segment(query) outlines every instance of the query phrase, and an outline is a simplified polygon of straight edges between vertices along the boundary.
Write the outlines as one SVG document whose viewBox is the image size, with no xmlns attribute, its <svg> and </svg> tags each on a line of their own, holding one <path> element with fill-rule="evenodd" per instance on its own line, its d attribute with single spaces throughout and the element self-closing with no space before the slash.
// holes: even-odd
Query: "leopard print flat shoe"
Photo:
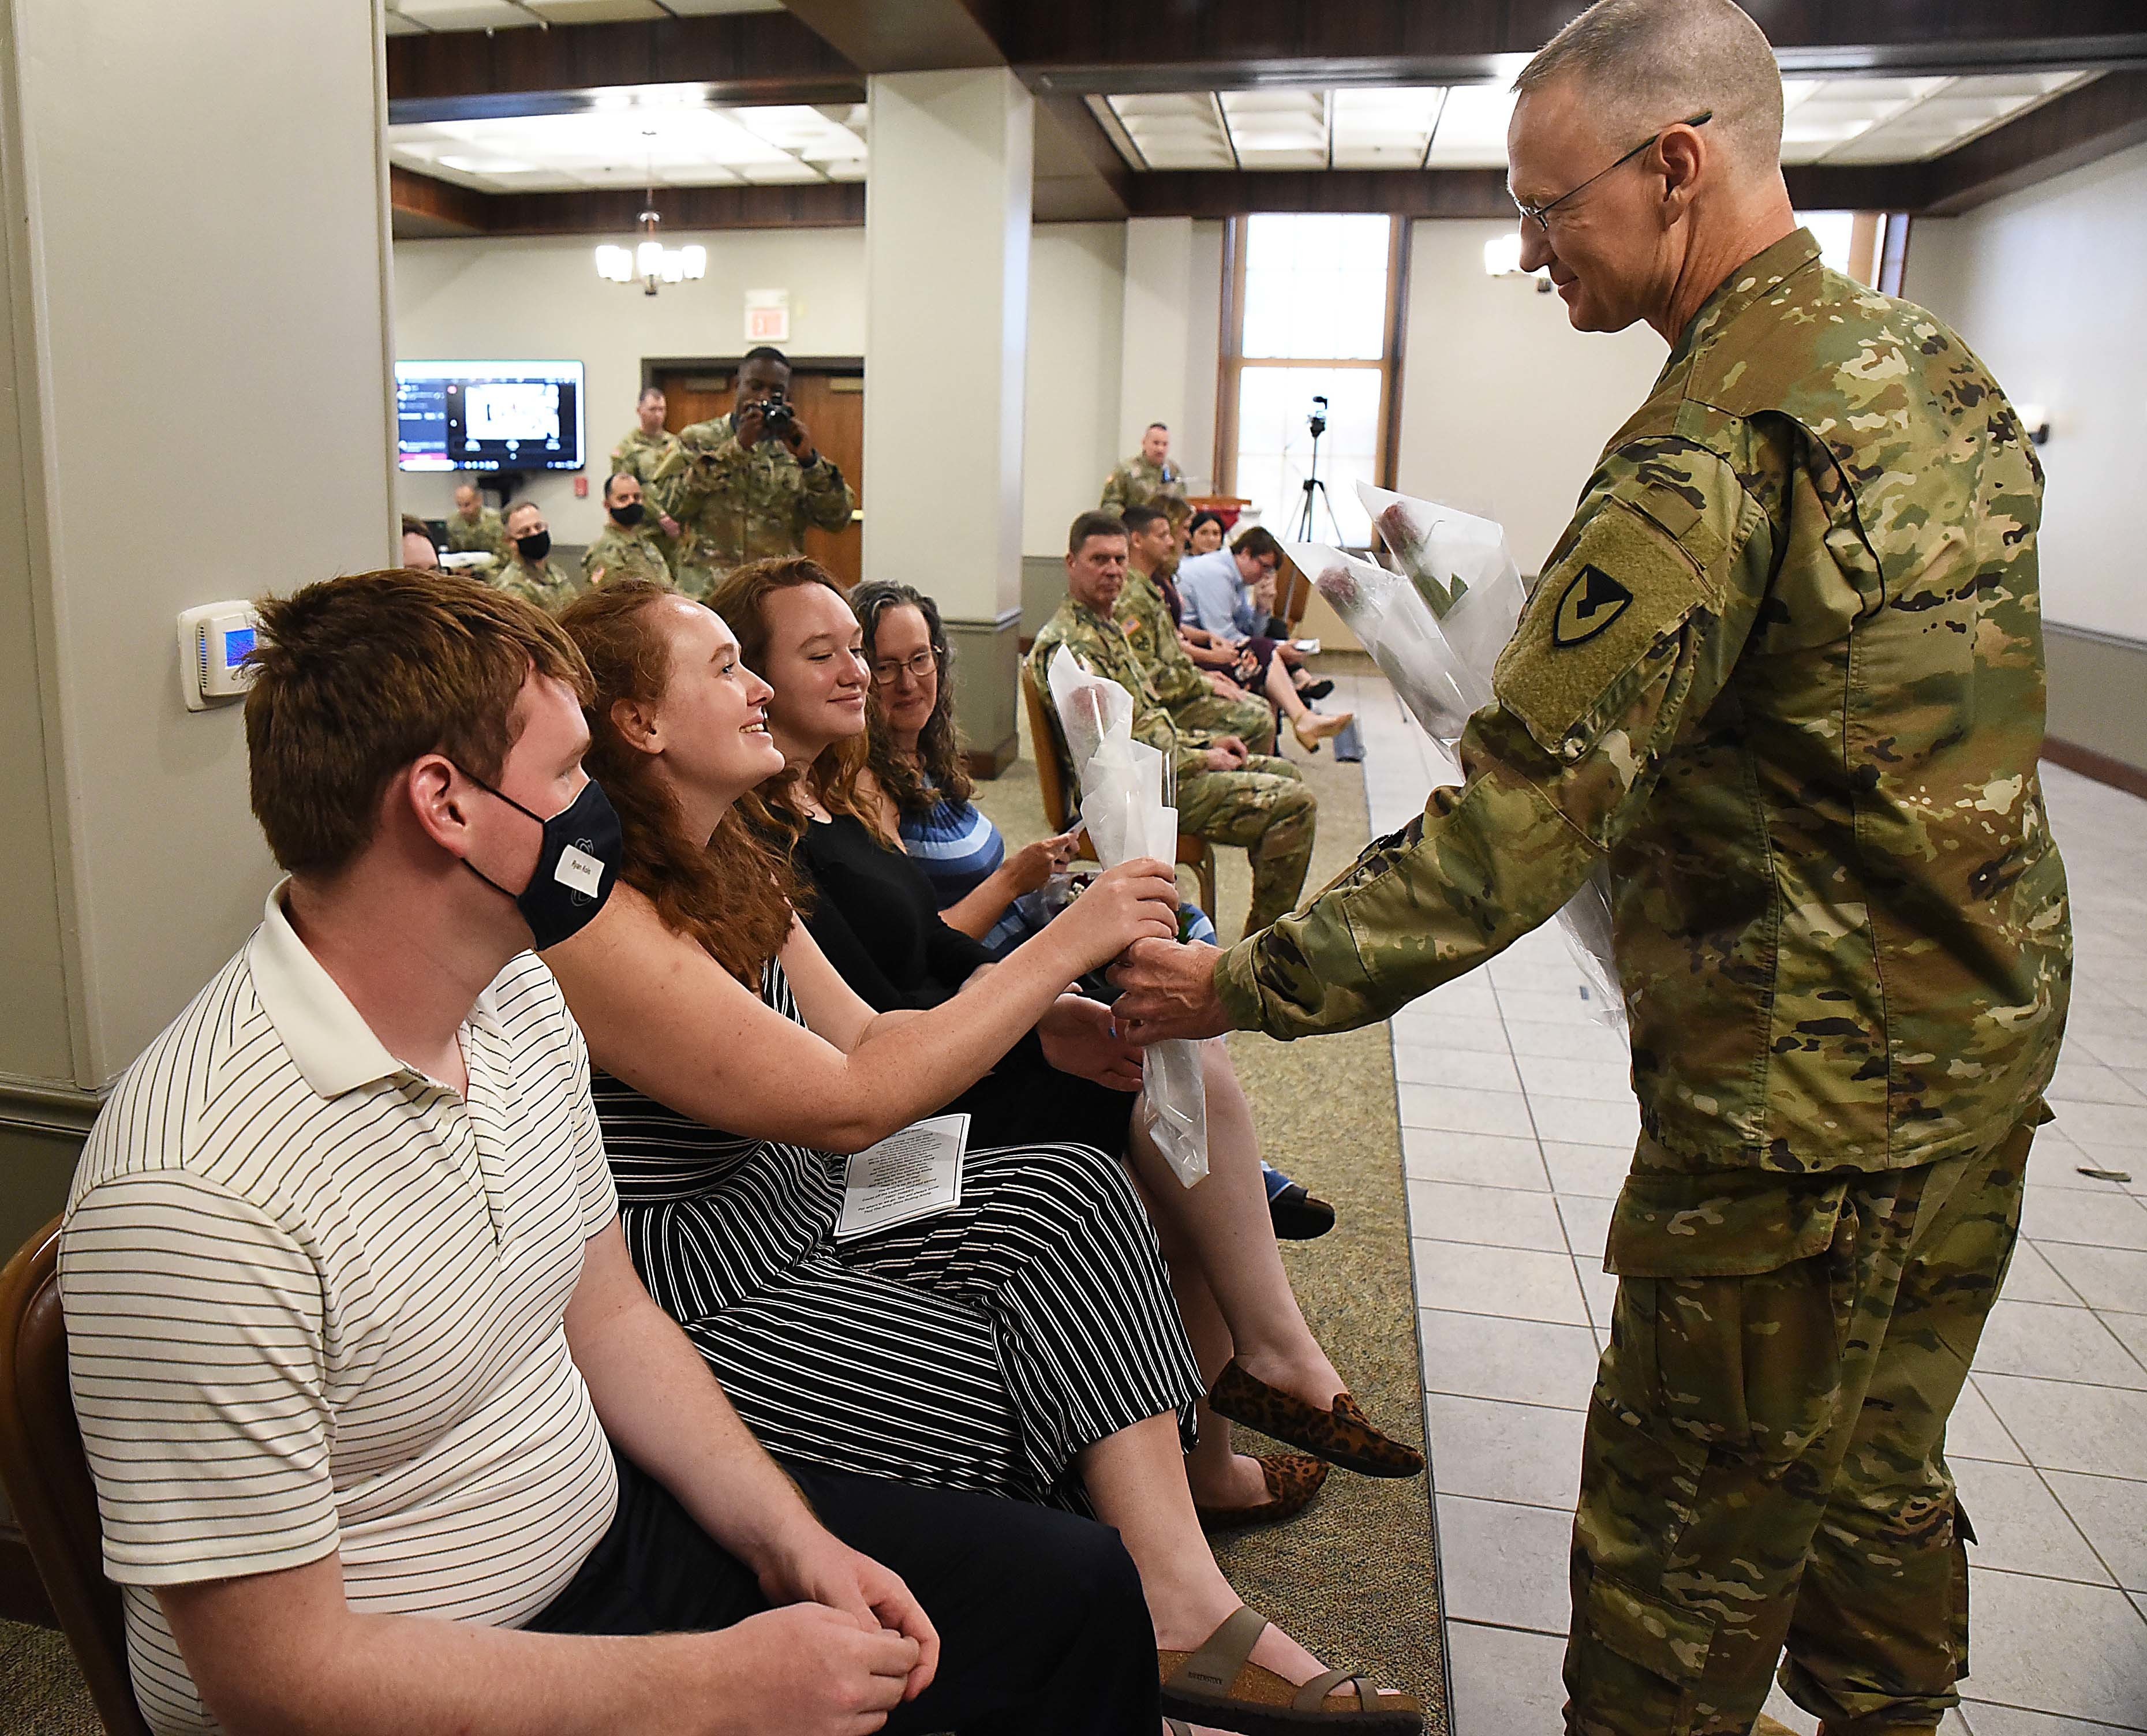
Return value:
<svg viewBox="0 0 2147 1736">
<path fill-rule="evenodd" d="M 1319 1492 L 1331 1468 L 1324 1460 L 1305 1454 L 1262 1454 L 1258 1458 L 1269 1498 L 1266 1502 L 1246 1507 L 1218 1508 L 1196 1503 L 1196 1513 L 1204 1530 L 1213 1531 L 1281 1523 L 1304 1509 Z"/>
<path fill-rule="evenodd" d="M 1342 1468 L 1371 1477 L 1405 1478 L 1421 1473 L 1425 1464 L 1419 1450 L 1390 1438 L 1373 1426 L 1347 1391 L 1336 1395 L 1330 1409 L 1320 1410 L 1302 1399 L 1274 1388 L 1249 1374 L 1234 1358 L 1219 1376 L 1207 1398 L 1216 1414 L 1246 1425 Z"/>
</svg>

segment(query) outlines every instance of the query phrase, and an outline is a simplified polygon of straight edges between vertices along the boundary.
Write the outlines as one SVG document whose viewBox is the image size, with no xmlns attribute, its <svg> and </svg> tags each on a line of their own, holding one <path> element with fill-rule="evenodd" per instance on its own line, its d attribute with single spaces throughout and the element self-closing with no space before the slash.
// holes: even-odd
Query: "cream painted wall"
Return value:
<svg viewBox="0 0 2147 1736">
<path fill-rule="evenodd" d="M 1053 555 L 1063 552 L 1067 528 L 1076 514 L 1096 503 L 1104 480 L 1117 460 L 1123 305 L 1127 227 L 1123 222 L 1042 225 L 1033 231 L 1022 549 L 1026 555 Z"/>
<path fill-rule="evenodd" d="M 1561 300 L 1522 278 L 1489 278 L 1482 267 L 1483 243 L 1512 228 L 1509 222 L 1443 219 L 1413 223 L 1399 452 L 1396 472 L 1399 488 L 1503 522 L 1523 573 L 1536 573 L 1561 532 L 1604 445 L 1644 399 L 1668 352 L 1644 325 L 1614 335 L 1573 332 Z"/>
<path fill-rule="evenodd" d="M 573 496 L 572 472 L 533 478 L 528 493 L 544 507 L 555 538 L 578 543 L 592 540 L 603 524 L 599 493 L 608 452 L 632 427 L 643 358 L 735 358 L 750 346 L 743 335 L 746 289 L 784 288 L 791 291 L 792 339 L 783 348 L 793 355 L 856 357 L 865 351 L 864 231 L 854 228 L 734 232 L 675 236 L 675 244 L 696 240 L 708 249 L 708 275 L 701 281 L 664 287 L 656 297 L 596 277 L 592 237 L 403 241 L 394 244 L 395 352 L 402 359 L 579 358 L 585 365 L 588 498 Z M 396 493 L 403 509 L 436 518 L 448 511 L 456 478 L 443 473 L 400 473 Z"/>
<path fill-rule="evenodd" d="M 2147 444 L 2147 146 L 2139 146 L 1954 219 L 1918 219 L 1912 228 L 1904 293 L 1952 324 L 1982 356 L 2014 403 L 2040 403 L 2050 410 L 2051 438 L 2039 451 L 2047 475 L 2040 553 L 2044 612 L 2050 621 L 2147 643 L 2147 603 L 2137 519 L 2139 454 Z"/>
<path fill-rule="evenodd" d="M 1168 218 L 1133 219 L 1125 225 L 1125 267 L 1116 458 L 1135 452 L 1149 423 L 1162 420 L 1173 433 L 1173 456 L 1197 492 L 1207 492 L 1212 480 L 1221 286 L 1221 223 Z"/>
<path fill-rule="evenodd" d="M 42 804 L 47 822 L 11 838 L 5 1014 L 0 1014 L 0 1073 L 79 1093 L 108 1083 L 183 1007 L 257 923 L 273 868 L 249 811 L 241 714 L 236 707 L 189 714 L 182 703 L 173 617 L 185 606 L 279 589 L 384 561 L 394 548 L 386 362 L 386 241 L 378 7 L 293 5 L 273 0 L 14 0 L 0 15 L 0 193 L 12 344 L 8 437 L 0 443 L 0 628 L 8 637 L 8 822 Z M 268 532 L 248 525 L 243 503 L 266 493 L 282 503 Z"/>
</svg>

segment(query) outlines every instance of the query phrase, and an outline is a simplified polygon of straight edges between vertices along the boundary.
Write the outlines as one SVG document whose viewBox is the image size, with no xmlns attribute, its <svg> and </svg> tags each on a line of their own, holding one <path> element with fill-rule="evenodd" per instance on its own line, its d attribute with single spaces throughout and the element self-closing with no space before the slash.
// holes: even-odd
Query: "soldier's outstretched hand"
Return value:
<svg viewBox="0 0 2147 1736">
<path fill-rule="evenodd" d="M 1138 1045 L 1172 1038 L 1201 1038 L 1219 1035 L 1234 1028 L 1214 987 L 1215 968 L 1221 953 L 1212 945 L 1147 939 L 1135 942 L 1107 974 L 1124 991 L 1111 1009 L 1120 1032 Z"/>
</svg>

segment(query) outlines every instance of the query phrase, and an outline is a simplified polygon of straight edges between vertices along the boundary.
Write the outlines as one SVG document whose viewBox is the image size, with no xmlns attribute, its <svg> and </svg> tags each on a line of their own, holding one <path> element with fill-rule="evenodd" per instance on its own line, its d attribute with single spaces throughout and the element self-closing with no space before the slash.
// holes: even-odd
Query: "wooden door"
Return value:
<svg viewBox="0 0 2147 1736">
<path fill-rule="evenodd" d="M 836 533 L 808 528 L 805 539 L 806 553 L 822 563 L 845 589 L 855 587 L 862 577 L 860 524 L 864 493 L 862 473 L 863 377 L 857 370 L 838 371 L 801 366 L 793 370 L 790 390 L 791 401 L 823 458 L 837 464 L 860 500 L 851 526 Z M 730 413 L 735 400 L 734 363 L 658 368 L 650 382 L 666 393 L 666 427 L 673 431 Z"/>
</svg>

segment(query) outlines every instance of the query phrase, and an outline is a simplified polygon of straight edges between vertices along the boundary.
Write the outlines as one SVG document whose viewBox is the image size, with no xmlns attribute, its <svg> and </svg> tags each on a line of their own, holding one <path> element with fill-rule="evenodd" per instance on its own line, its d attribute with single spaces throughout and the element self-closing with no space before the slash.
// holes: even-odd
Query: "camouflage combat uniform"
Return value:
<svg viewBox="0 0 2147 1736">
<path fill-rule="evenodd" d="M 1217 985 L 1235 1021 L 1287 1036 L 1363 1024 L 1479 963 L 1547 918 L 1607 856 L 1644 1132 L 1610 1228 L 1606 1266 L 1622 1279 L 1589 1413 L 1573 1553 L 1568 1728 L 1589 1733 L 1748 1731 L 1785 1641 L 1791 1697 L 1844 1730 L 1935 1724 L 1965 1666 L 1965 1526 L 1942 1453 L 1944 1431 L 2016 1237 L 2025 1158 L 2064 1025 L 2071 970 L 2067 893 L 2037 781 L 2045 700 L 2035 550 L 2041 473 L 2016 417 L 1979 360 L 1937 319 L 1826 270 L 1801 231 L 1733 272 L 1680 338 L 1649 399 L 1609 446 L 1461 743 L 1466 786 L 1434 792 L 1423 818 L 1373 846 L 1309 908 L 1224 957 Z"/>
<path fill-rule="evenodd" d="M 1214 738 L 1237 735 L 1254 754 L 1272 754 L 1277 740 L 1274 711 L 1264 699 L 1251 695 L 1234 698 L 1218 694 L 1179 639 L 1169 608 L 1159 588 L 1146 575 L 1129 568 L 1113 618 L 1132 646 L 1159 698 L 1180 732 Z"/>
<path fill-rule="evenodd" d="M 523 560 L 518 551 L 496 571 L 484 575 L 486 583 L 555 614 L 587 588 L 582 582 L 560 568 L 550 558 L 533 566 Z"/>
<path fill-rule="evenodd" d="M 489 507 L 481 507 L 478 518 L 473 523 L 458 510 L 452 511 L 446 518 L 448 551 L 451 553 L 487 552 L 503 564 L 512 553 L 499 512 Z"/>
<path fill-rule="evenodd" d="M 1118 514 L 1131 505 L 1156 504 L 1160 511 L 1163 498 L 1185 499 L 1184 474 L 1167 459 L 1159 466 L 1139 453 L 1124 461 L 1106 479 L 1100 502 L 1101 510 Z"/>
<path fill-rule="evenodd" d="M 1315 839 L 1316 799 L 1294 767 L 1279 758 L 1254 755 L 1241 769 L 1219 773 L 1206 766 L 1207 736 L 1180 733 L 1150 684 L 1137 655 L 1122 630 L 1068 594 L 1038 635 L 1030 653 L 1029 670 L 1048 711 L 1052 706 L 1048 678 L 1049 663 L 1058 646 L 1065 643 L 1085 669 L 1119 683 L 1134 698 L 1134 736 L 1172 756 L 1180 830 L 1214 843 L 1246 849 L 1254 874 L 1246 933 L 1262 928 L 1291 908 L 1303 885 Z"/>
<path fill-rule="evenodd" d="M 679 478 L 674 473 L 659 485 L 655 478 L 663 461 L 679 447 L 679 436 L 664 429 L 648 436 L 638 425 L 612 450 L 610 473 L 632 474 L 641 483 L 649 516 L 667 515 L 676 520 L 675 496 Z M 675 568 L 683 540 L 663 534 L 659 525 L 653 532 L 657 547 L 668 567 Z"/>
<path fill-rule="evenodd" d="M 670 568 L 663 552 L 663 537 L 647 520 L 630 528 L 622 527 L 608 517 L 604 529 L 586 549 L 582 558 L 581 574 L 584 587 L 598 583 L 597 574 L 601 572 L 606 583 L 627 578 L 643 578 L 667 585 L 671 582 Z"/>
<path fill-rule="evenodd" d="M 803 533 L 808 526 L 836 532 L 849 525 L 858 499 L 833 462 L 819 455 L 810 466 L 802 465 L 778 440 L 762 440 L 749 451 L 738 443 L 728 416 L 692 426 L 678 436 L 679 448 L 657 465 L 657 481 L 675 490 L 672 513 L 686 533 L 674 572 L 680 589 L 704 598 L 719 578 L 747 561 L 803 553 Z"/>
</svg>

